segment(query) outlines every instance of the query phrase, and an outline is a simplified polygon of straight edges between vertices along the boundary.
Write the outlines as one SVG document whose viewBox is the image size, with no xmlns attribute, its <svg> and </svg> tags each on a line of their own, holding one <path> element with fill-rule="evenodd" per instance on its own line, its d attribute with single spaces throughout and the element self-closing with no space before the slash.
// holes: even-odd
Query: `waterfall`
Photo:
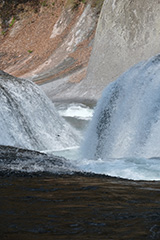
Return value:
<svg viewBox="0 0 160 240">
<path fill-rule="evenodd" d="M 79 142 L 79 136 L 59 115 L 53 105 L 53 104 L 47 97 L 40 89 L 39 87 L 32 82 L 27 80 L 16 78 L 0 70 L 0 100 L 1 104 L 0 111 L 0 145 L 7 145 L 26 148 L 36 150 L 45 150 L 49 149 L 58 150 L 69 147 L 76 146 Z"/>
<path fill-rule="evenodd" d="M 160 157 L 160 54 L 146 61 L 144 61 L 134 66 L 122 75 L 114 82 L 113 82 L 104 90 L 101 98 L 96 107 L 93 118 L 88 128 L 84 142 L 82 146 L 82 153 L 84 158 L 91 159 L 97 159 L 135 157 L 144 157 L 148 158 L 155 157 Z"/>
</svg>

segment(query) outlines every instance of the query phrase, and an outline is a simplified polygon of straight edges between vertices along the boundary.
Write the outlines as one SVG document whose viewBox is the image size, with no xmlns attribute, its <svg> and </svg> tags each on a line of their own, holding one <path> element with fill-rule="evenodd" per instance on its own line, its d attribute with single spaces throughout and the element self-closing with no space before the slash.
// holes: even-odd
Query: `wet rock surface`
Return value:
<svg viewBox="0 0 160 240">
<path fill-rule="evenodd" d="M 4 177 L 2 178 L 14 176 L 15 177 L 24 177 L 45 176 L 52 175 L 57 172 L 63 174 L 67 172 L 68 173 L 75 171 L 76 169 L 69 161 L 63 157 L 56 156 L 52 154 L 46 154 L 41 152 L 19 148 L 8 146 L 6 146 L 0 145 L 0 177 Z"/>
<path fill-rule="evenodd" d="M 65 160 L 65 158 L 51 155 L 50 156 L 44 153 L 38 152 L 39 151 L 30 150 L 19 148 L 8 146 L 6 146 L 0 145 L 0 161 L 4 163 L 11 163 L 15 161 L 20 161 L 34 159 L 36 162 L 36 159 L 43 159 L 43 161 L 45 161 L 49 160 L 53 162 L 54 162 L 54 164 L 62 165 Z"/>
</svg>

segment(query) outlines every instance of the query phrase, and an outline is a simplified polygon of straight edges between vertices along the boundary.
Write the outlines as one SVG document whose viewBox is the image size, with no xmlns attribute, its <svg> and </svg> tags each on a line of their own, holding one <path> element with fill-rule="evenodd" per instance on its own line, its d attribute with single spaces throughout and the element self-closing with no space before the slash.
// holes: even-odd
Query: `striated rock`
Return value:
<svg viewBox="0 0 160 240">
<path fill-rule="evenodd" d="M 159 41 L 160 37 L 160 1 L 140 0 L 134 0 L 130 1 L 126 0 L 122 1 L 116 0 L 105 0 L 99 19 L 95 38 L 94 45 L 89 64 L 87 78 L 83 87 L 88 88 L 90 93 L 90 97 L 97 98 L 100 96 L 102 90 L 106 85 L 114 80 L 121 74 L 133 65 L 138 62 L 146 59 L 159 53 L 160 49 Z"/>
<path fill-rule="evenodd" d="M 82 80 L 81 72 L 86 71 L 92 47 L 92 40 L 93 40 L 98 19 L 103 0 L 95 1 L 96 0 L 79 1 L 75 0 L 71 1 L 70 0 L 62 1 L 64 0 L 54 1 L 50 0 L 40 1 L 41 0 L 31 1 L 24 0 L 20 1 L 16 1 L 6 2 L 0 9 L 0 19 L 2 19 L 2 23 L 6 22 L 9 27 L 5 30 L 3 27 L 3 23 L 0 27 L 1 34 L 0 35 L 0 69 L 17 77 L 32 78 L 39 84 L 72 75 L 72 73 L 76 73 L 76 79 Z"/>
</svg>

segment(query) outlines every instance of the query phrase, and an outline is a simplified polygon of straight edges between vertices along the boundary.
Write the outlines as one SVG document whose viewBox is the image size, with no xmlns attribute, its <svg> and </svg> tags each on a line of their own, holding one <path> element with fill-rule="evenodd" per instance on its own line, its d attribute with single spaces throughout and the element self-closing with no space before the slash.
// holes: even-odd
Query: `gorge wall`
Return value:
<svg viewBox="0 0 160 240">
<path fill-rule="evenodd" d="M 145 60 L 159 53 L 160 51 L 159 41 L 160 37 L 160 1 L 156 0 L 152 1 L 148 0 L 105 0 L 101 11 L 103 0 L 44 0 L 36 0 L 40 4 L 31 6 L 28 4 L 35 1 L 18 1 L 26 4 L 18 4 L 19 9 L 18 17 L 13 14 L 8 19 L 8 30 L 2 29 L 3 24 L 0 25 L 1 34 L 0 37 L 0 69 L 12 75 L 31 79 L 41 86 L 46 93 L 53 101 L 72 98 L 91 99 L 97 100 L 105 87 L 133 65 L 140 61 Z M 3 5 L 9 1 L 4 1 L 0 5 L 1 13 Z"/>
<path fill-rule="evenodd" d="M 85 82 L 85 88 L 90 88 L 90 97 L 95 98 L 99 97 L 104 87 L 114 80 L 125 71 L 138 62 L 149 58 L 159 53 L 160 51 L 160 46 L 159 42 L 160 38 L 160 1 L 156 0 L 152 1 L 148 0 L 109 0 L 105 0 L 103 6 L 98 23 L 94 44 L 89 64 L 87 78 Z"/>
<path fill-rule="evenodd" d="M 0 2 L 0 69 L 17 77 L 30 78 L 38 84 L 43 84 L 47 82 L 58 80 L 67 76 L 67 82 L 72 85 L 73 83 L 80 82 L 85 76 L 90 55 L 92 48 L 92 44 L 95 33 L 96 26 L 102 5 L 103 0 L 38 0 L 34 1 L 22 0 L 13 0 Z"/>
</svg>

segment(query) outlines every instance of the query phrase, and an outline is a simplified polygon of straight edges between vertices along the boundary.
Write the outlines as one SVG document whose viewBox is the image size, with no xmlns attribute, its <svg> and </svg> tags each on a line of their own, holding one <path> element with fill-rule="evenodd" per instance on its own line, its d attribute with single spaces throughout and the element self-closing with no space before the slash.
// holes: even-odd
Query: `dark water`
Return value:
<svg viewBox="0 0 160 240">
<path fill-rule="evenodd" d="M 160 182 L 137 182 L 97 175 L 74 174 L 72 175 L 51 175 L 43 173 L 35 174 L 23 174 L 10 172 L 10 174 L 1 174 L 0 179 L 1 194 L 0 195 L 0 239 L 30 240 L 32 239 L 36 240 L 46 239 L 44 240 L 57 239 L 118 239 L 160 239 Z"/>
<path fill-rule="evenodd" d="M 132 181 L 109 177 L 102 175 L 90 174 L 74 172 L 67 173 L 66 169 L 71 167 L 64 158 L 49 156 L 36 152 L 12 147 L 0 146 L 0 240 L 23 240 L 78 239 L 96 239 L 100 240 L 105 239 L 123 240 L 138 239 L 160 239 L 160 181 L 147 182 L 143 181 Z M 32 171 L 34 163 L 41 170 L 37 171 Z M 57 168 L 61 174 L 56 174 Z M 17 169 L 21 166 L 20 170 Z"/>
</svg>

